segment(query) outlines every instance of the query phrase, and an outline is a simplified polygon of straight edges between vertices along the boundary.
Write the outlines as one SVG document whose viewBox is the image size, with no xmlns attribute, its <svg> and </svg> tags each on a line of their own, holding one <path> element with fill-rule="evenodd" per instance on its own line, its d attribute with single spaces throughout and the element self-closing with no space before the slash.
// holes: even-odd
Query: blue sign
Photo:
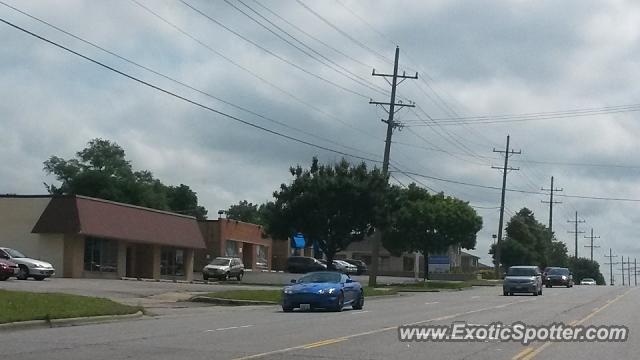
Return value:
<svg viewBox="0 0 640 360">
<path fill-rule="evenodd" d="M 306 241 L 302 233 L 298 233 L 293 236 L 292 237 L 291 247 L 295 249 L 301 249 L 305 248 Z"/>
<path fill-rule="evenodd" d="M 428 264 L 447 264 L 447 266 L 450 262 L 449 256 L 429 256 L 428 259 Z"/>
</svg>

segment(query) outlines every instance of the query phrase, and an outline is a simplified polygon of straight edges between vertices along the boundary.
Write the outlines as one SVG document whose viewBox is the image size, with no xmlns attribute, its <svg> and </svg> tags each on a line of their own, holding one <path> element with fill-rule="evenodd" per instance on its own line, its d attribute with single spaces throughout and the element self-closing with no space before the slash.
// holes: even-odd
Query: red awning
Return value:
<svg viewBox="0 0 640 360">
<path fill-rule="evenodd" d="M 33 229 L 32 233 L 51 233 L 76 234 L 145 243 L 188 248 L 202 249 L 206 247 L 196 219 L 191 217 L 158 210 L 87 197 L 81 196 L 61 196 L 53 197 Z"/>
</svg>

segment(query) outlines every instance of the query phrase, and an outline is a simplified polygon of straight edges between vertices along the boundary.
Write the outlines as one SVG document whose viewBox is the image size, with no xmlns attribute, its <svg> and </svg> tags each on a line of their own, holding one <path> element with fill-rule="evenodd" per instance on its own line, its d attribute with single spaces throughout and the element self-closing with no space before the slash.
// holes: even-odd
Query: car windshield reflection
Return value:
<svg viewBox="0 0 640 360">
<path fill-rule="evenodd" d="M 333 273 L 312 273 L 304 276 L 299 279 L 297 283 L 340 283 L 341 279 L 341 274 Z"/>
</svg>

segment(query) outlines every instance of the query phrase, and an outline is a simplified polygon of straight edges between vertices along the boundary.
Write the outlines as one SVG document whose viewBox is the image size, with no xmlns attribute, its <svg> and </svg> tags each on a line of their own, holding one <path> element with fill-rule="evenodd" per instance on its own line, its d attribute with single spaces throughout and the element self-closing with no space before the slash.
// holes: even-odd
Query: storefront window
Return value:
<svg viewBox="0 0 640 360">
<path fill-rule="evenodd" d="M 268 247 L 266 246 L 260 245 L 256 245 L 256 266 L 262 268 L 268 268 Z"/>
<path fill-rule="evenodd" d="M 98 238 L 88 237 L 85 240 L 84 269 L 85 271 L 98 272 L 116 272 L 117 270 L 118 247 L 116 241 Z"/>
<path fill-rule="evenodd" d="M 230 240 L 226 240 L 225 245 L 225 256 L 232 257 L 238 257 L 239 255 L 239 243 L 236 241 Z"/>
<path fill-rule="evenodd" d="M 184 250 L 166 247 L 161 248 L 161 262 L 160 267 L 161 275 L 174 276 L 184 276 Z"/>
</svg>

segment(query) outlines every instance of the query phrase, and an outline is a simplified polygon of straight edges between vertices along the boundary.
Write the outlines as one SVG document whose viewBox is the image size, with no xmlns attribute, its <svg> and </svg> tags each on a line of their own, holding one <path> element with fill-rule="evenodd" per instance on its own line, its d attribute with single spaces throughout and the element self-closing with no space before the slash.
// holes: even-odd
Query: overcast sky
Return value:
<svg viewBox="0 0 640 360">
<path fill-rule="evenodd" d="M 395 45 L 400 46 L 400 71 L 419 72 L 419 80 L 407 80 L 398 87 L 399 101 L 415 101 L 417 108 L 401 110 L 396 117 L 408 126 L 394 133 L 391 157 L 394 169 L 443 179 L 500 188 L 501 172 L 491 168 L 504 162 L 492 148 L 504 149 L 506 136 L 510 133 L 512 148 L 523 152 L 510 158 L 510 165 L 521 168 L 508 174 L 508 188 L 540 193 L 554 175 L 559 204 L 554 206 L 554 231 L 573 254 L 572 220 L 576 211 L 585 222 L 579 229 L 601 236 L 594 254 L 608 280 L 605 254 L 611 246 L 615 254 L 640 258 L 638 202 L 583 199 L 561 195 L 639 199 L 637 154 L 640 125 L 636 113 L 638 100 L 640 2 L 634 1 L 374 1 L 357 0 L 297 1 L 248 0 L 227 2 L 184 0 L 207 17 L 177 1 L 139 1 L 146 9 L 132 1 L 2 1 L 130 60 L 199 90 L 195 91 L 126 62 L 0 4 L 0 17 L 117 69 L 222 112 L 294 138 L 372 160 L 382 160 L 386 113 L 368 100 L 389 101 L 389 85 L 371 72 L 391 73 Z M 243 199 L 256 203 L 267 201 L 280 183 L 289 181 L 288 166 L 309 163 L 314 155 L 327 163 L 343 156 L 279 137 L 151 89 L 0 23 L 0 89 L 1 193 L 44 194 L 43 182 L 55 181 L 42 172 L 42 162 L 54 154 L 68 159 L 97 136 L 120 143 L 135 169 L 148 169 L 166 184 L 189 184 L 211 215 Z M 431 189 L 469 201 L 485 221 L 474 253 L 490 264 L 487 252 L 498 227 L 500 191 L 415 176 Z M 548 223 L 548 195 L 507 192 L 506 219 L 526 205 L 542 223 Z M 407 184 L 414 180 L 397 171 L 391 181 Z M 587 240 L 580 234 L 579 255 L 588 256 Z M 568 113 L 522 116 L 561 111 Z M 447 118 L 478 117 L 460 121 Z"/>
</svg>

